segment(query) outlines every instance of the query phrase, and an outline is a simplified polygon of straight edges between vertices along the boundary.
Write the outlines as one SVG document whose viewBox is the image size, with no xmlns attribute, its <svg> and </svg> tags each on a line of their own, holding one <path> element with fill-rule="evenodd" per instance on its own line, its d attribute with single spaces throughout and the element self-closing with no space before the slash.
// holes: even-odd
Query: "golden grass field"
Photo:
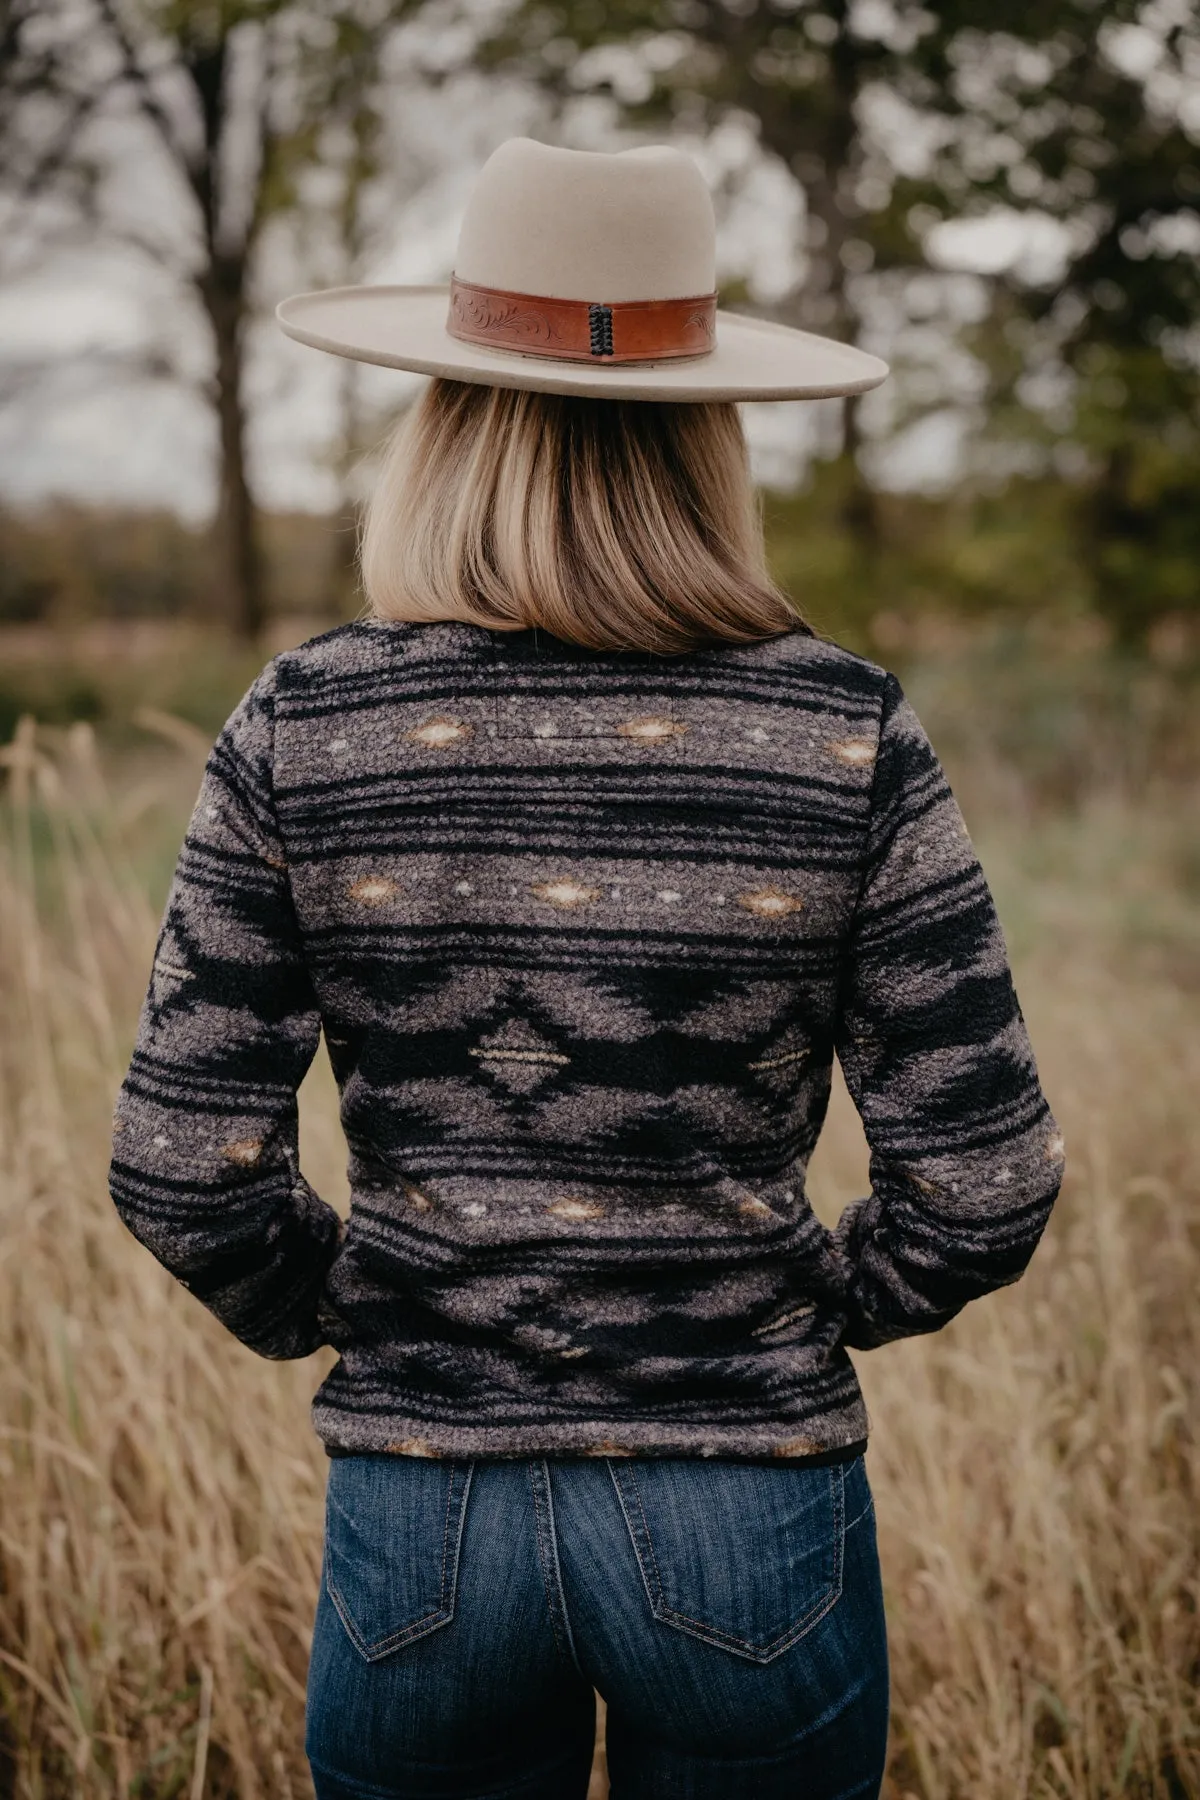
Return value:
<svg viewBox="0 0 1200 1800">
<path fill-rule="evenodd" d="M 1045 1084 L 1068 1141 L 1068 1183 L 1026 1278 L 970 1308 L 941 1334 L 857 1356 L 873 1421 L 867 1465 L 876 1493 L 893 1662 L 893 1737 L 886 1800 L 1087 1800 L 1200 1796 L 1200 1207 L 1200 885 L 1186 790 L 1097 793 L 1056 813 L 1027 802 L 985 757 L 960 791 L 1001 907 Z M 207 734 L 148 716 L 139 754 L 102 755 L 87 724 L 52 730 L 25 720 L 3 754 L 7 793 L 0 807 L 0 1732 L 0 1796 L 21 1800 L 310 1796 L 301 1738 L 306 1652 L 318 1577 L 324 1457 L 307 1421 L 307 1401 L 326 1363 L 267 1364 L 240 1347 L 124 1233 L 106 1194 L 110 1115 L 147 977 L 165 878 L 198 782 Z M 827 1222 L 862 1187 L 866 1155 L 845 1094 L 838 1096 L 813 1172 L 814 1202 Z M 345 1186 L 332 1080 L 322 1058 L 302 1094 L 305 1170 L 321 1192 L 344 1205 Z"/>
</svg>

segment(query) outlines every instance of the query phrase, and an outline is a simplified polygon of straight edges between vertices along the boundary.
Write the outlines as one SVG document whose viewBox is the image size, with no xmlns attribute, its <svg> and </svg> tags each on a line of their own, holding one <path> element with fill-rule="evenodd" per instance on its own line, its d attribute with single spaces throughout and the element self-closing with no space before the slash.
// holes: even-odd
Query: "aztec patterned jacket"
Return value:
<svg viewBox="0 0 1200 1800">
<path fill-rule="evenodd" d="M 1018 1279 L 1038 1242 L 1060 1184 L 1063 1145 L 1040 1088 L 989 890 L 936 756 L 893 676 L 806 631 L 673 657 L 587 651 L 536 632 L 356 621 L 275 657 L 252 684 L 213 747 L 170 890 L 131 1064 L 117 1101 L 110 1191 L 127 1226 L 231 1331 L 266 1357 L 300 1357 L 327 1343 L 340 1354 L 313 1401 L 313 1423 L 330 1453 L 377 1450 L 423 1455 L 666 1454 L 838 1459 L 862 1449 L 869 1421 L 848 1351 L 939 1329 L 974 1298 Z M 825 1113 L 836 1053 L 871 1146 L 871 1190 L 827 1230 L 805 1200 L 805 1174 Z M 297 1091 L 323 1032 L 338 1085 L 353 1199 L 348 1229 L 307 1184 L 297 1162 Z"/>
</svg>

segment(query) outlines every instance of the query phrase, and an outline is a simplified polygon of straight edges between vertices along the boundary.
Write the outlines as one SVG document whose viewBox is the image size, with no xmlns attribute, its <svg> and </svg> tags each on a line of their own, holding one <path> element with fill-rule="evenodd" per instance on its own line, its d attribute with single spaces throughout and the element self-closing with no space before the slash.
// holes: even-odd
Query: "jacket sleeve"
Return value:
<svg viewBox="0 0 1200 1800">
<path fill-rule="evenodd" d="M 317 1322 L 317 1298 L 337 1245 L 339 1216 L 312 1191 L 299 1171 L 297 1090 L 320 1041 L 319 1013 L 302 951 L 273 803 L 274 668 L 269 664 L 236 707 L 211 751 L 172 880 L 130 1066 L 117 1098 L 109 1179 L 113 1202 L 133 1234 L 241 1340 L 264 1356 L 282 1358 L 304 1356 L 323 1341 Z"/>
<path fill-rule="evenodd" d="M 849 934 L 843 971 L 837 1051 L 869 1143 L 871 1193 L 846 1207 L 832 1235 L 848 1279 L 846 1345 L 864 1349 L 941 1328 L 971 1300 L 1017 1280 L 1029 1262 L 1061 1185 L 1063 1142 L 1042 1092 L 991 894 L 937 756 L 894 677 L 888 677 L 884 697 L 864 876 Z"/>
</svg>

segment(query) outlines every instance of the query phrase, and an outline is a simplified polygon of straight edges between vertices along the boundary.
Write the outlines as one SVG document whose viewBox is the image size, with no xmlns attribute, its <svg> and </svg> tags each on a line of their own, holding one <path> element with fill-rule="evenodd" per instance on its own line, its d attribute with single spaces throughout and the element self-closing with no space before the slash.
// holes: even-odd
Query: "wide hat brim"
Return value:
<svg viewBox="0 0 1200 1800">
<path fill-rule="evenodd" d="M 443 286 L 351 286 L 295 295 L 281 302 L 275 311 L 283 332 L 299 342 L 330 353 L 373 364 L 482 385 L 573 395 L 680 402 L 809 399 L 856 395 L 878 386 L 889 374 L 887 363 L 850 345 L 781 324 L 720 310 L 716 313 L 716 346 L 702 356 L 625 364 L 572 362 L 468 343 L 452 336 L 446 328 L 450 288 Z"/>
</svg>

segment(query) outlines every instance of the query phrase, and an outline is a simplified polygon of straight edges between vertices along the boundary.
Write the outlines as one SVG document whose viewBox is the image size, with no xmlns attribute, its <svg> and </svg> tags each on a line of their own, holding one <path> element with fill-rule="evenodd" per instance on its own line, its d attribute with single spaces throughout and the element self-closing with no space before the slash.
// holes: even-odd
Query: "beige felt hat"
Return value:
<svg viewBox="0 0 1200 1800">
<path fill-rule="evenodd" d="M 277 306 L 277 318 L 286 334 L 317 349 L 367 362 L 484 385 L 570 394 L 681 401 L 815 398 L 856 394 L 877 386 L 889 373 L 884 361 L 836 340 L 716 308 L 714 212 L 708 186 L 692 158 L 667 145 L 611 153 L 575 151 L 516 137 L 501 144 L 481 169 L 465 210 L 450 286 L 355 286 L 294 295 Z"/>
</svg>

